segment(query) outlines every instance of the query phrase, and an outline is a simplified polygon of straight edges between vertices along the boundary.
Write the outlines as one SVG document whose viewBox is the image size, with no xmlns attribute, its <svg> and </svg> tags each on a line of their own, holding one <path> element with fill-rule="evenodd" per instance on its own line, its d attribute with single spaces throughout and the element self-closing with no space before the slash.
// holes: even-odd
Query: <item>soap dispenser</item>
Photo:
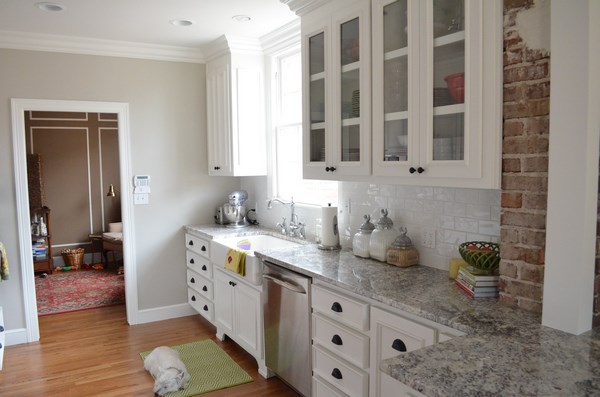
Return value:
<svg viewBox="0 0 600 397">
<path fill-rule="evenodd" d="M 352 243 L 353 250 L 353 254 L 360 257 L 366 258 L 370 257 L 369 249 L 371 235 L 374 229 L 375 229 L 375 225 L 370 221 L 370 215 L 364 215 L 365 222 L 360 226 L 359 231 L 354 235 Z"/>
<path fill-rule="evenodd" d="M 397 235 L 397 233 L 393 227 L 393 221 L 388 216 L 388 209 L 381 209 L 381 217 L 377 223 L 376 228 L 371 234 L 369 248 L 371 258 L 384 262 L 386 261 L 387 250 L 395 239 Z"/>
</svg>

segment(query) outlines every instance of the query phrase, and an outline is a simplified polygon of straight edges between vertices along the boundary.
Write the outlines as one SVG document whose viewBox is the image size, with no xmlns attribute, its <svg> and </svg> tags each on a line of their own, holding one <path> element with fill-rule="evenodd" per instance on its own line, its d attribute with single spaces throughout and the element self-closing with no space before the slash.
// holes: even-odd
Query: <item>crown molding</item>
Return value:
<svg viewBox="0 0 600 397">
<path fill-rule="evenodd" d="M 265 54 L 270 55 L 286 49 L 296 45 L 299 46 L 301 41 L 301 34 L 300 17 L 291 22 L 261 37 L 260 41 Z"/>
<path fill-rule="evenodd" d="M 288 6 L 292 12 L 293 12 L 297 15 L 301 16 L 329 2 L 331 0 L 280 0 L 280 2 Z"/>
<path fill-rule="evenodd" d="M 120 57 L 194 63 L 205 63 L 206 60 L 202 51 L 196 48 L 161 45 L 133 42 L 74 37 L 68 36 L 30 33 L 0 30 L 0 48 L 51 52 Z"/>
<path fill-rule="evenodd" d="M 235 36 L 223 35 L 205 46 L 202 49 L 207 61 L 210 61 L 224 55 L 233 53 L 236 54 L 262 54 L 263 50 L 260 40 L 256 38 L 250 38 Z"/>
</svg>

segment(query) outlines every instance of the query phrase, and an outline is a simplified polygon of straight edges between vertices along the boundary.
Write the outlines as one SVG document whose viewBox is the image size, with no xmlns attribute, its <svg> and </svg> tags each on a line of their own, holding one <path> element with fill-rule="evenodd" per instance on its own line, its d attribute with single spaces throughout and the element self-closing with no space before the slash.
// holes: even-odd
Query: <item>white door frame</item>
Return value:
<svg viewBox="0 0 600 397">
<path fill-rule="evenodd" d="M 118 131 L 120 174 L 120 186 L 125 187 L 131 186 L 132 175 L 131 170 L 129 119 L 128 103 L 108 102 L 52 100 L 24 99 L 11 98 L 13 145 L 13 152 L 15 168 L 15 184 L 19 237 L 22 286 L 28 342 L 34 342 L 39 340 L 39 329 L 34 274 L 33 259 L 31 253 L 30 219 L 26 160 L 25 111 L 33 111 L 77 112 L 96 113 L 116 113 L 118 117 Z M 133 196 L 131 188 L 121 188 L 121 207 L 123 227 L 123 251 L 127 320 L 129 324 L 136 324 L 138 320 L 138 306 L 134 236 L 133 205 Z"/>
</svg>

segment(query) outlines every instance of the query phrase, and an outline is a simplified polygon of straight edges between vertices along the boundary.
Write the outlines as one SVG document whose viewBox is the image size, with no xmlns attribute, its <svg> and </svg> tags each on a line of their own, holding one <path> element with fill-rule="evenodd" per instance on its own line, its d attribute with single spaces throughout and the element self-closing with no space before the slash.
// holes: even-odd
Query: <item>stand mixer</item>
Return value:
<svg viewBox="0 0 600 397">
<path fill-rule="evenodd" d="M 228 197 L 229 202 L 224 204 L 217 209 L 217 213 L 215 219 L 217 223 L 226 225 L 228 227 L 242 227 L 249 226 L 246 217 L 247 212 L 245 204 L 248 198 L 247 192 L 243 190 L 239 191 L 235 191 L 229 194 Z"/>
</svg>

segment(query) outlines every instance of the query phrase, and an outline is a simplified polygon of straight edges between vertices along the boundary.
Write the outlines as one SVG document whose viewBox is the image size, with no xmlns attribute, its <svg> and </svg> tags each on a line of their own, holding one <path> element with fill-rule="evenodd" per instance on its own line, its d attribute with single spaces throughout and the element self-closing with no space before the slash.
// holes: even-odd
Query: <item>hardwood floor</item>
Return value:
<svg viewBox="0 0 600 397">
<path fill-rule="evenodd" d="M 77 312 L 40 317 L 41 342 L 6 347 L 3 369 L 0 373 L 0 396 L 6 397 L 43 396 L 104 396 L 152 396 L 153 378 L 144 369 L 139 353 L 161 345 L 175 345 L 205 339 L 212 339 L 221 347 L 255 380 L 251 383 L 201 395 L 205 397 L 244 396 L 280 396 L 299 397 L 296 393 L 277 378 L 265 379 L 257 373 L 257 364 L 253 357 L 229 339 L 221 343 L 215 336 L 215 328 L 199 315 L 134 326 L 126 325 L 125 306 L 115 306 Z"/>
</svg>

